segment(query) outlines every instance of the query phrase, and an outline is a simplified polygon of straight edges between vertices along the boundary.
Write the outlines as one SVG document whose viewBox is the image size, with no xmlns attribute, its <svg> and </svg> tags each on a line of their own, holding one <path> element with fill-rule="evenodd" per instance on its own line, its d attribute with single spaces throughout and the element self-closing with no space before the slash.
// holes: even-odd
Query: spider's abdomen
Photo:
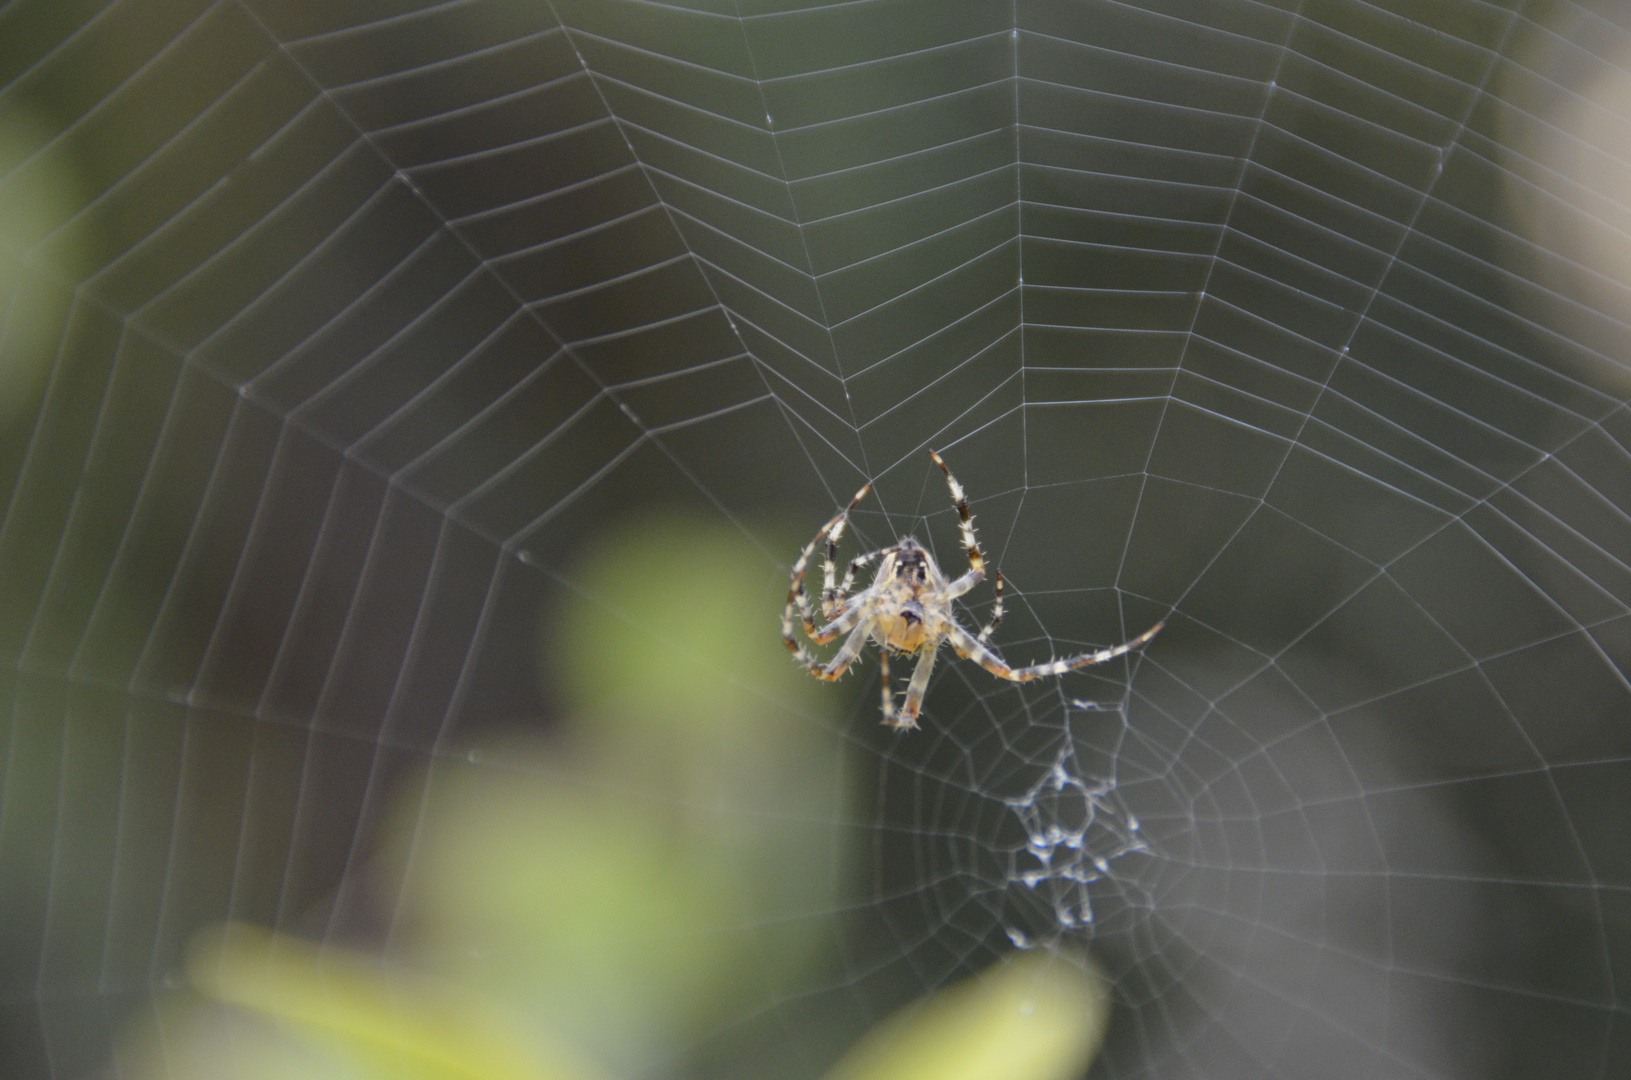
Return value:
<svg viewBox="0 0 1631 1080">
<path fill-rule="evenodd" d="M 913 603 L 900 610 L 895 614 L 879 619 L 875 633 L 882 646 L 899 653 L 913 654 L 923 647 L 926 638 L 924 622 L 917 605 Z"/>
</svg>

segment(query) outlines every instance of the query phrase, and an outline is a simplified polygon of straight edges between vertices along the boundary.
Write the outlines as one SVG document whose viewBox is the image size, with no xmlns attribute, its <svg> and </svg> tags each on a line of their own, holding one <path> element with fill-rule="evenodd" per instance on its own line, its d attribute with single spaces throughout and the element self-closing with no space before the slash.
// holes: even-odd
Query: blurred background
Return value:
<svg viewBox="0 0 1631 1080">
<path fill-rule="evenodd" d="M 1095 1077 L 1614 1077 L 1631 1071 L 1631 74 L 1631 17 L 1619 3 L 1011 0 L 476 0 L 342 3 L 14 0 L 0 9 L 0 1074 L 10 1078 L 356 1075 L 277 1025 L 279 972 L 241 959 L 273 939 L 296 972 L 337 956 L 359 1016 L 383 971 L 474 1000 L 583 1076 L 815 1077 L 891 1009 L 1021 951 L 1092 950 L 1113 1006 Z M 800 675 L 776 638 L 790 563 L 864 481 L 847 552 L 915 534 L 959 570 L 954 514 L 929 448 L 962 480 L 1008 604 L 993 644 L 1016 664 L 1120 642 L 1168 620 L 1147 650 L 1096 669 L 1017 688 L 944 654 L 916 733 L 880 727 L 874 659 L 834 686 Z M 976 628 L 991 614 L 985 585 L 961 613 Z"/>
</svg>

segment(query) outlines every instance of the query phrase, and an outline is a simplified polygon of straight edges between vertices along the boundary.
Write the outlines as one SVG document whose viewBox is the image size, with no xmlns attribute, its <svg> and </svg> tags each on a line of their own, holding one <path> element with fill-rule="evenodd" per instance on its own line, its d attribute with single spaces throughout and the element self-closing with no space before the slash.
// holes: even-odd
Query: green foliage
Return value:
<svg viewBox="0 0 1631 1080">
<path fill-rule="evenodd" d="M 78 178 L 60 154 L 48 150 L 53 134 L 41 120 L 15 107 L 0 109 L 0 328 L 0 428 L 16 421 L 37 401 L 54 358 L 81 259 L 71 245 L 52 241 L 52 234 L 78 210 Z"/>
<path fill-rule="evenodd" d="M 603 542 L 578 577 L 585 594 L 561 612 L 549 639 L 564 643 L 561 669 L 576 713 L 552 741 L 524 740 L 484 747 L 438 767 L 400 807 L 386 859 L 404 883 L 391 962 L 231 925 L 198 938 L 187 970 L 193 987 L 219 1005 L 169 1016 L 161 1052 L 133 1053 L 132 1078 L 208 1076 L 206 1046 L 227 1038 L 255 1078 L 327 1076 L 581 1080 L 646 1072 L 804 968 L 838 898 L 838 753 L 815 736 L 831 729 L 778 703 L 800 702 L 807 687 L 779 648 L 773 618 L 781 600 L 774 568 L 735 535 L 671 519 L 650 522 Z M 876 1029 L 839 1063 L 831 1080 L 1062 1080 L 1085 1069 L 1102 1039 L 1108 1011 L 1106 990 L 1092 969 L 1052 956 L 1027 954 L 923 1000 Z"/>
</svg>

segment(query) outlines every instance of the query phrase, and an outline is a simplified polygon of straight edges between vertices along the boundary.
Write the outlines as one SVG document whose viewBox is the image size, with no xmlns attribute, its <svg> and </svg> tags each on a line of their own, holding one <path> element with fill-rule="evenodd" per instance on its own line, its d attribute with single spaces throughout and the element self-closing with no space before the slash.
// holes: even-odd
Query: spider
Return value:
<svg viewBox="0 0 1631 1080">
<path fill-rule="evenodd" d="M 960 520 L 961 537 L 971 566 L 968 572 L 949 583 L 932 556 L 914 537 L 903 537 L 893 545 L 859 555 L 851 561 L 841 584 L 835 584 L 837 551 L 851 512 L 871 490 L 864 485 L 846 508 L 825 524 L 804 548 L 791 570 L 789 596 L 782 615 L 782 638 L 795 659 L 807 672 L 824 681 L 837 681 L 859 657 L 869 638 L 880 646 L 883 723 L 897 729 L 915 729 L 939 645 L 948 642 L 961 658 L 974 660 L 997 677 L 1021 683 L 1107 661 L 1146 644 L 1165 626 L 1162 622 L 1122 645 L 1015 669 L 985 643 L 1002 618 L 1002 574 L 995 573 L 996 602 L 990 622 L 974 636 L 955 617 L 952 602 L 970 591 L 985 578 L 984 562 L 962 488 L 936 452 L 929 454 L 944 474 Z M 810 558 L 825 538 L 821 608 L 824 624 L 817 628 L 803 580 Z M 889 654 L 919 655 L 902 704 L 897 712 L 889 667 Z M 806 638 L 821 645 L 847 634 L 837 652 L 824 664 L 794 637 L 795 609 Z M 851 597 L 857 572 L 874 561 L 880 562 L 871 584 Z"/>
</svg>

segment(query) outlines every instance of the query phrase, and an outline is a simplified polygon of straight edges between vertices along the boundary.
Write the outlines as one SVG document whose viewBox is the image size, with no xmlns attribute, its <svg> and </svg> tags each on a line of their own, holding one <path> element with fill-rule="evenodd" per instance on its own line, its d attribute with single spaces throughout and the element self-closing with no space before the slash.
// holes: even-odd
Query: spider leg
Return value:
<svg viewBox="0 0 1631 1080">
<path fill-rule="evenodd" d="M 830 617 L 830 613 L 836 602 L 837 590 L 835 586 L 835 562 L 839 544 L 848 522 L 848 507 L 828 532 L 823 561 L 823 588 L 821 606 L 824 616 Z"/>
<path fill-rule="evenodd" d="M 959 514 L 962 537 L 970 559 L 971 570 L 951 583 L 947 589 L 948 599 L 954 599 L 967 593 L 984 579 L 984 561 L 977 540 L 972 517 L 968 512 L 964 490 L 937 453 L 931 451 L 931 456 L 946 476 L 949 489 Z M 996 600 L 991 619 L 978 635 L 978 641 L 986 642 L 1003 617 L 1002 592 L 1002 576 L 1000 570 L 995 573 Z"/>
<path fill-rule="evenodd" d="M 848 601 L 832 604 L 831 610 L 827 610 L 827 604 L 823 603 L 823 617 L 829 621 L 818 630 L 814 620 L 814 613 L 807 600 L 801 607 L 801 625 L 807 637 L 819 644 L 825 644 L 853 623 L 844 623 L 844 616 L 853 611 L 853 605 Z M 843 623 L 841 629 L 833 629 Z"/>
<path fill-rule="evenodd" d="M 848 594 L 853 587 L 856 575 L 859 570 L 881 556 L 897 549 L 893 546 L 879 549 L 856 556 L 850 563 L 844 578 L 836 592 L 823 595 L 823 614 L 830 619 L 834 617 L 834 612 L 842 607 Z"/>
<path fill-rule="evenodd" d="M 934 647 L 924 646 L 908 686 L 904 703 L 897 718 L 885 717 L 885 722 L 898 729 L 916 729 L 917 720 L 928 686 L 935 659 L 935 651 Z"/>
<path fill-rule="evenodd" d="M 949 597 L 954 598 L 967 592 L 982 580 L 984 575 L 984 559 L 978 544 L 972 518 L 969 512 L 964 491 L 938 454 L 931 450 L 931 457 L 945 475 L 950 493 L 958 513 L 961 535 L 970 563 L 970 571 L 952 583 L 948 590 Z"/>
<path fill-rule="evenodd" d="M 1134 639 L 1117 646 L 1062 659 L 1016 669 L 1012 668 L 988 646 L 963 629 L 960 625 L 952 623 L 946 638 L 961 657 L 973 660 L 997 677 L 1016 682 L 1025 682 L 1104 662 L 1129 652 L 1148 642 L 1163 628 L 1164 623 L 1159 623 Z"/>
<path fill-rule="evenodd" d="M 860 604 L 844 605 L 833 620 L 818 629 L 812 626 L 806 628 L 806 632 L 811 641 L 817 644 L 825 644 L 853 628 L 860 618 L 863 609 Z"/>
<path fill-rule="evenodd" d="M 835 561 L 842 536 L 848 525 L 848 515 L 870 489 L 869 484 L 861 489 L 850 503 L 824 531 L 827 538 L 823 562 L 823 583 L 822 606 L 823 615 L 830 619 L 832 610 L 853 583 L 854 564 L 846 578 L 846 583 L 842 591 L 835 588 Z"/>
<path fill-rule="evenodd" d="M 838 651 L 826 665 L 813 674 L 825 681 L 835 681 L 842 677 L 859 656 L 868 639 L 873 627 L 872 619 L 860 621 L 844 642 Z"/>
<path fill-rule="evenodd" d="M 976 637 L 981 642 L 987 642 L 991 634 L 1002 620 L 1003 614 L 1002 596 L 1003 592 L 1003 578 L 999 569 L 995 574 L 995 587 L 996 599 L 991 619 Z"/>
<path fill-rule="evenodd" d="M 790 575 L 789 597 L 783 613 L 782 623 L 783 637 L 790 650 L 796 651 L 799 647 L 793 635 L 794 611 L 796 607 L 807 634 L 813 632 L 813 615 L 811 603 L 804 589 L 803 578 L 810 560 L 817 546 L 835 529 L 842 531 L 842 526 L 851 510 L 863 499 L 870 489 L 869 483 L 858 492 L 847 507 L 824 525 L 804 548 L 792 568 Z"/>
<path fill-rule="evenodd" d="M 880 674 L 883 723 L 890 726 L 893 722 L 895 712 L 891 677 L 888 658 L 888 648 L 880 648 Z"/>
<path fill-rule="evenodd" d="M 824 681 L 835 681 L 842 677 L 859 656 L 873 627 L 872 619 L 860 619 L 833 657 L 824 664 L 801 645 L 792 637 L 789 629 L 784 626 L 784 643 L 796 662 L 813 676 Z"/>
</svg>

